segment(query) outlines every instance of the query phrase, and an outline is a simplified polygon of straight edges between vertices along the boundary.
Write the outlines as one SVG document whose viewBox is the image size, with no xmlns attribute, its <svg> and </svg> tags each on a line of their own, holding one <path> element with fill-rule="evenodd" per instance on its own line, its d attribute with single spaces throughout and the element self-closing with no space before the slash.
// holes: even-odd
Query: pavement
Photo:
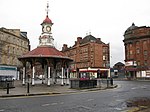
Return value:
<svg viewBox="0 0 150 112">
<path fill-rule="evenodd" d="M 60 84 L 52 84 L 49 86 L 48 86 L 45 84 L 35 84 L 33 87 L 30 83 L 29 89 L 29 93 L 27 93 L 27 85 L 22 86 L 22 81 L 16 81 L 18 80 L 14 81 L 14 87 L 16 88 L 10 88 L 9 90 L 9 94 L 7 94 L 7 89 L 0 89 L 0 96 L 1 98 L 8 97 L 12 97 L 27 96 L 43 95 L 61 94 L 73 93 L 82 92 L 92 91 L 103 90 L 112 88 L 116 88 L 118 86 L 116 85 L 115 85 L 107 87 L 107 85 L 105 84 L 98 85 L 97 87 L 88 89 L 71 89 L 69 85 L 60 86 L 62 85 Z"/>
</svg>

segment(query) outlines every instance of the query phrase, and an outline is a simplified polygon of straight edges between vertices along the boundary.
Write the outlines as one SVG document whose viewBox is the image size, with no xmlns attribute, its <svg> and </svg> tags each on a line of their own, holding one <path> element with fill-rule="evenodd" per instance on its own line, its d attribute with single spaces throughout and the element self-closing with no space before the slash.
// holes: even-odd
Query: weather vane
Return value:
<svg viewBox="0 0 150 112">
<path fill-rule="evenodd" d="M 47 5 L 46 12 L 48 16 L 49 8 L 49 2 L 47 0 Z"/>
</svg>

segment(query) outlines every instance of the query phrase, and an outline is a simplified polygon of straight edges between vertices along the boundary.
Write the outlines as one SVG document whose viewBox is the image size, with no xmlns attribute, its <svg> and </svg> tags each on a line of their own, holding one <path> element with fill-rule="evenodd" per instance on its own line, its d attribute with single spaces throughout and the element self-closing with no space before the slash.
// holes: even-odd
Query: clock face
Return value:
<svg viewBox="0 0 150 112">
<path fill-rule="evenodd" d="M 50 32 L 51 31 L 51 27 L 49 26 L 47 26 L 46 29 L 47 32 Z"/>
</svg>

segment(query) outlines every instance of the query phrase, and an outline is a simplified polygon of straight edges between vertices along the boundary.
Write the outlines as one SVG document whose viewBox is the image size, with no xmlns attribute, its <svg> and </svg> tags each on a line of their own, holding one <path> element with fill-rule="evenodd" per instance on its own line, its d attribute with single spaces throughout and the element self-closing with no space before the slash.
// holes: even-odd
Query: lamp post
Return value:
<svg viewBox="0 0 150 112">
<path fill-rule="evenodd" d="M 29 81 L 30 75 L 28 75 L 27 87 L 27 93 L 29 93 Z"/>
<path fill-rule="evenodd" d="M 7 94 L 9 94 L 9 83 L 7 79 L 6 78 L 6 82 Z"/>
</svg>

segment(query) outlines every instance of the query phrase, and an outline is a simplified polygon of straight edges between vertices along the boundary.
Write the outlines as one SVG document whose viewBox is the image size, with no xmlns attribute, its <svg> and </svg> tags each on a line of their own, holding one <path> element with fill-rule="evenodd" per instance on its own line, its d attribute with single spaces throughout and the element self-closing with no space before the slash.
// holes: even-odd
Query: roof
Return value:
<svg viewBox="0 0 150 112">
<path fill-rule="evenodd" d="M 29 52 L 25 54 L 20 57 L 19 58 L 19 59 L 26 58 L 30 58 L 34 57 L 34 58 L 38 57 L 42 57 L 57 58 L 61 58 L 70 59 L 71 61 L 71 59 L 61 52 L 56 49 L 56 48 L 48 46 L 40 46 L 34 49 L 35 50 L 29 51 Z"/>
<path fill-rule="evenodd" d="M 20 33 L 21 34 L 17 35 L 15 33 L 8 31 L 11 30 L 15 30 L 13 29 L 7 29 L 3 27 L 1 27 L 0 30 L 1 31 L 10 35 L 14 35 L 13 36 L 25 39 L 28 41 L 29 41 L 28 37 L 27 36 L 27 32 L 24 32 L 20 31 Z"/>
<path fill-rule="evenodd" d="M 90 35 L 87 35 L 87 36 L 83 38 L 81 42 L 82 44 L 93 41 L 94 42 L 98 41 L 97 40 L 94 36 Z"/>
<path fill-rule="evenodd" d="M 48 16 L 48 14 L 42 24 L 44 23 L 53 24 L 52 21 Z"/>
<path fill-rule="evenodd" d="M 134 25 L 136 24 L 133 23 L 132 24 L 125 32 L 130 31 L 137 28 L 139 27 Z"/>
<path fill-rule="evenodd" d="M 114 65 L 115 66 L 126 66 L 121 62 L 119 62 Z"/>
</svg>

